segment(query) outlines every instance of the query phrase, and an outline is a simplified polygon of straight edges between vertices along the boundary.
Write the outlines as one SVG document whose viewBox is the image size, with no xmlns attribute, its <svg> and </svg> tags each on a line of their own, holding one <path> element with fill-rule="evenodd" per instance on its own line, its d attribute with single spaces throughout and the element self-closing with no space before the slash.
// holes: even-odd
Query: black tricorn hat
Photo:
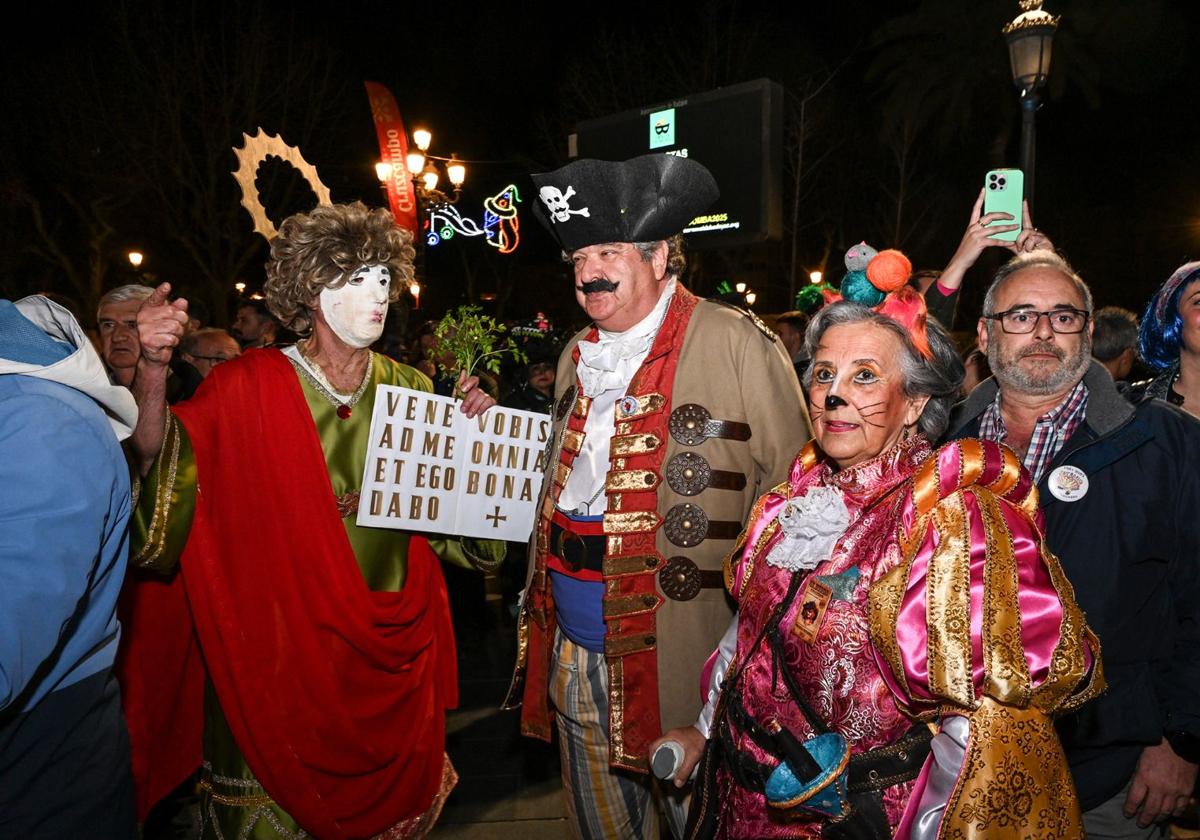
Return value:
<svg viewBox="0 0 1200 840">
<path fill-rule="evenodd" d="M 580 159 L 550 173 L 533 174 L 531 178 L 539 190 L 536 214 L 566 252 L 592 245 L 609 242 L 650 242 L 662 240 L 677 234 L 720 195 L 712 174 L 701 164 L 691 159 L 662 154 L 649 154 L 621 162 Z"/>
</svg>

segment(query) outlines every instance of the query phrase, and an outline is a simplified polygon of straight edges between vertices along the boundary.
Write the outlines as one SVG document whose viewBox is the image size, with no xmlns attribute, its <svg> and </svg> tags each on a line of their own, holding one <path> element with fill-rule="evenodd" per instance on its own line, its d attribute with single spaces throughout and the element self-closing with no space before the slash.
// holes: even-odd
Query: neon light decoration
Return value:
<svg viewBox="0 0 1200 840">
<path fill-rule="evenodd" d="M 484 236 L 488 244 L 498 249 L 500 254 L 509 254 L 515 251 L 519 243 L 519 222 L 517 204 L 521 201 L 516 185 L 510 184 L 498 193 L 484 200 L 482 226 L 472 218 L 462 216 L 454 205 L 440 204 L 430 208 L 429 217 L 424 226 L 427 246 L 435 246 L 458 235 L 469 237 Z"/>
</svg>

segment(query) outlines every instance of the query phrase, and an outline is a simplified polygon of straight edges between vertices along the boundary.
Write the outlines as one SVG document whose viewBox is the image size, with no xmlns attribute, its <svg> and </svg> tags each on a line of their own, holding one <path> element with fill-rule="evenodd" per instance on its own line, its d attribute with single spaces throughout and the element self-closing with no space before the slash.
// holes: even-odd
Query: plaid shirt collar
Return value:
<svg viewBox="0 0 1200 840">
<path fill-rule="evenodd" d="M 1039 483 L 1050 464 L 1066 442 L 1076 430 L 1085 417 L 1088 394 L 1087 388 L 1081 380 L 1058 405 L 1037 419 L 1023 463 L 1032 475 L 1035 483 Z M 999 389 L 995 398 L 981 416 L 979 437 L 1004 444 L 1007 434 L 1000 407 L 1001 395 Z"/>
</svg>

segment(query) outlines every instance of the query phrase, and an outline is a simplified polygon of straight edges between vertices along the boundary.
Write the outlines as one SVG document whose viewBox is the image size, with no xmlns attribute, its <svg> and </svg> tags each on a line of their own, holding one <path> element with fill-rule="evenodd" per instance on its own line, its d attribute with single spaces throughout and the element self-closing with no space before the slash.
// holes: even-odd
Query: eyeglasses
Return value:
<svg viewBox="0 0 1200 840">
<path fill-rule="evenodd" d="M 1090 317 L 1089 312 L 1067 307 L 1063 307 L 1047 311 L 1041 311 L 1025 308 L 1018 308 L 983 316 L 986 319 L 999 321 L 1004 332 L 1011 334 L 1028 334 L 1033 332 L 1041 318 L 1045 315 L 1054 333 L 1061 334 L 1076 334 L 1082 332 Z"/>
</svg>

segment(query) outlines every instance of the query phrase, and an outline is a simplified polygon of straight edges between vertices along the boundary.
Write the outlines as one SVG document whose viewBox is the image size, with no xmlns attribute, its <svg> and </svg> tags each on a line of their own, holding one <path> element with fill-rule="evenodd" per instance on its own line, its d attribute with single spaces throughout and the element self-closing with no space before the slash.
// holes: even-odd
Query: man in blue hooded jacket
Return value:
<svg viewBox="0 0 1200 840">
<path fill-rule="evenodd" d="M 15 303 L 0 299 L 0 837 L 57 839 L 71 837 L 123 840 L 136 837 L 128 742 L 113 665 L 119 634 L 116 606 L 127 559 L 131 482 L 119 441 L 129 435 L 137 417 L 131 393 L 109 382 L 102 363 L 74 318 L 64 309 L 36 295 Z"/>
</svg>

